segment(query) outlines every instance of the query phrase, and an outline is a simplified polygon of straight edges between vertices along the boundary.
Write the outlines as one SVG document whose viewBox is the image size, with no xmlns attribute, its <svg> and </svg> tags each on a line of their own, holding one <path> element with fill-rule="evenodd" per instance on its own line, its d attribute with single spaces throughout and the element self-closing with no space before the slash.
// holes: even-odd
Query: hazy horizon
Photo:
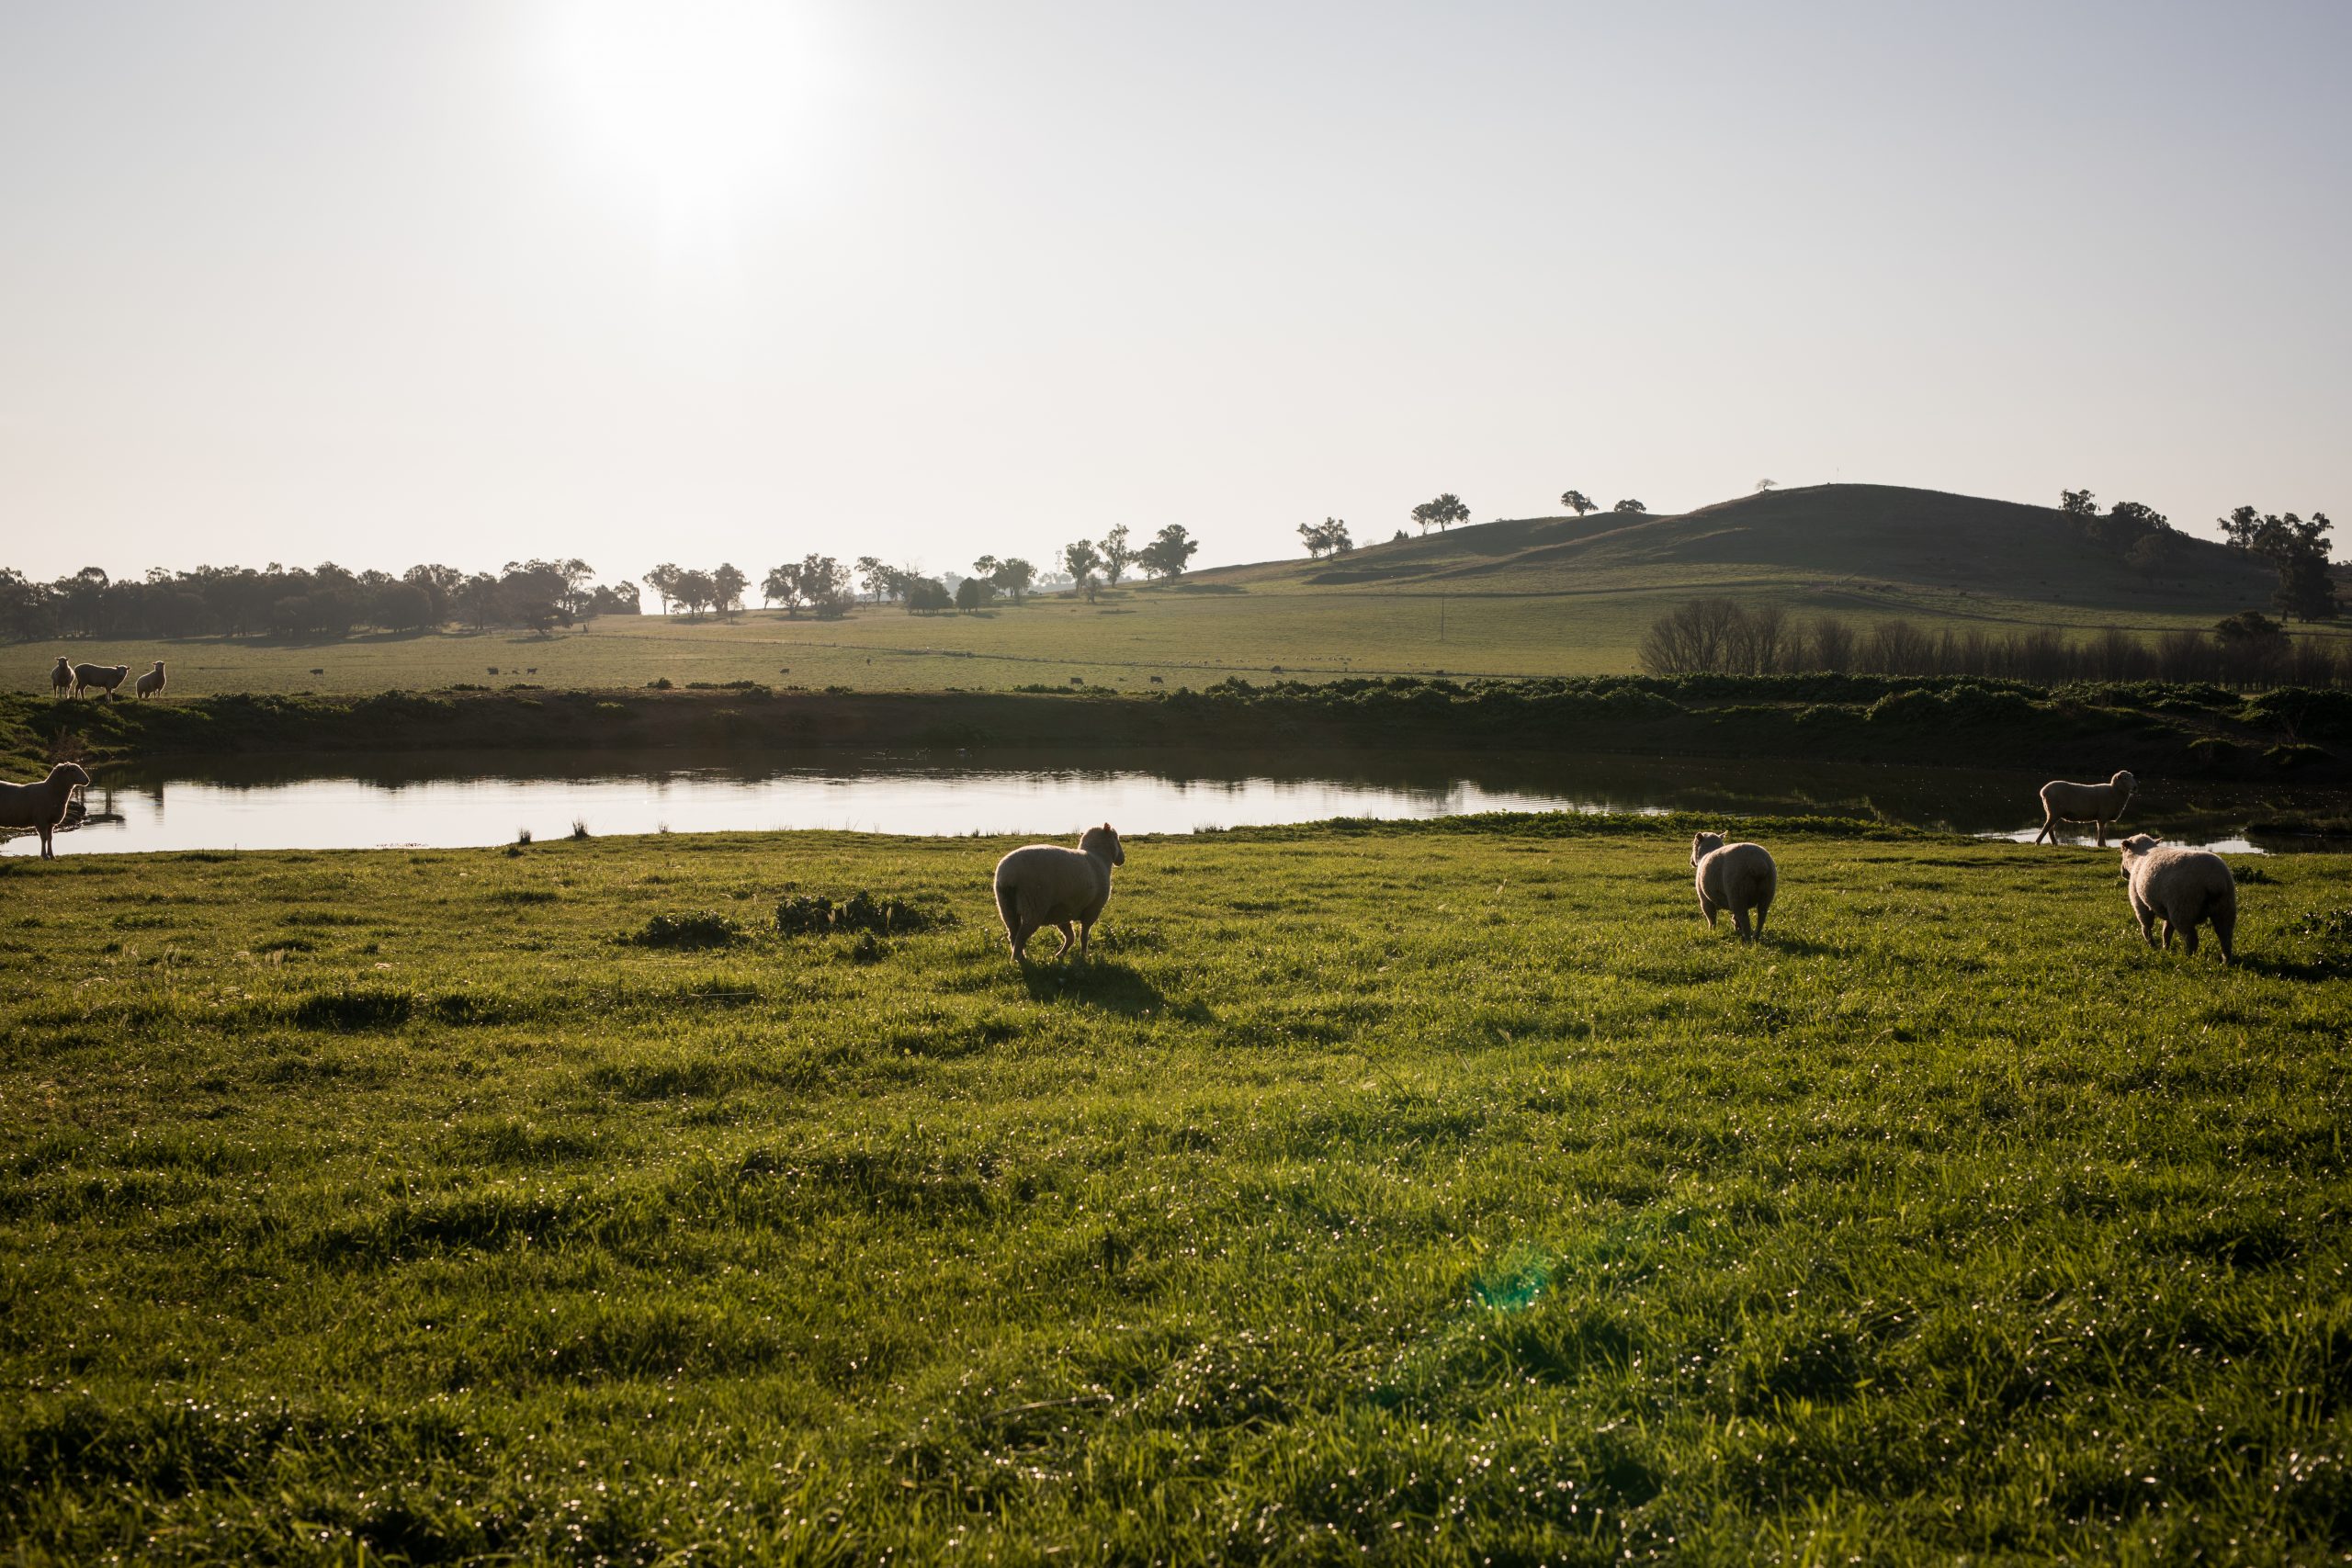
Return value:
<svg viewBox="0 0 2352 1568">
<path fill-rule="evenodd" d="M 1067 539 L 1184 523 L 1207 565 L 1298 554 L 1297 524 L 1344 516 L 1360 544 L 1386 537 L 1416 502 L 1453 490 L 1480 520 L 1555 513 L 1561 489 L 1678 512 L 1779 483 L 1899 483 L 2051 505 L 2063 486 L 2150 503 L 2195 534 L 2237 503 L 2302 512 L 2347 505 L 2346 351 L 2343 60 L 2352 13 L 2330 5 L 1992 5 L 1940 16 L 1870 6 L 1228 6 L 1116 11 L 1061 4 L 427 3 L 376 12 L 267 4 L 0 4 L 0 506 L 6 565 L 33 574 L 334 559 L 355 569 L 580 555 L 612 580 L 664 561 L 763 569 L 814 550 L 963 570 L 983 551 L 1048 563 Z"/>
</svg>

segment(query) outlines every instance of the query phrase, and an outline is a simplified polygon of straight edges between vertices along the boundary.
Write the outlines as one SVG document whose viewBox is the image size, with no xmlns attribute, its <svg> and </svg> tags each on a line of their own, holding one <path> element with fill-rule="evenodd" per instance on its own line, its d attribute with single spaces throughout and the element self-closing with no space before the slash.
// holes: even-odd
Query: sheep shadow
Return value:
<svg viewBox="0 0 2352 1568">
<path fill-rule="evenodd" d="M 2241 950 L 2234 954 L 2232 966 L 2267 978 L 2311 982 L 2344 977 L 2352 972 L 2352 964 L 2340 959 L 2327 958 L 2283 957 L 2267 953 L 2249 953 Z M 2205 944 L 2200 944 L 2199 959 L 2206 957 Z"/>
<path fill-rule="evenodd" d="M 1030 998 L 1035 1001 L 1073 1003 L 1132 1017 L 1166 1015 L 1202 1022 L 1209 1017 L 1207 1010 L 1197 1003 L 1170 1004 L 1164 992 L 1127 964 L 1092 956 L 1081 962 L 1031 960 L 1021 964 L 1021 980 Z"/>
<path fill-rule="evenodd" d="M 1752 942 L 1743 943 L 1725 919 L 1715 927 L 1712 934 L 1717 939 L 1735 947 L 1748 947 L 1779 954 L 1811 957 L 1835 956 L 1842 953 L 1843 948 L 1801 935 L 1786 935 L 1770 927 Z"/>
</svg>

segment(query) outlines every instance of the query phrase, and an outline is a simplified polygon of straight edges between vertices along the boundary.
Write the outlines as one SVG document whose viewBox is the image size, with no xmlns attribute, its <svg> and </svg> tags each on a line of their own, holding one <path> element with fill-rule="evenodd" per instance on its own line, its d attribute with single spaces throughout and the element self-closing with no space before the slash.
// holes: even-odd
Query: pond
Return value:
<svg viewBox="0 0 2352 1568">
<path fill-rule="evenodd" d="M 1733 816 L 1828 814 L 2028 840 L 2039 826 L 2038 775 L 1962 770 L 1611 756 L 1326 752 L 1317 754 L 1017 752 L 850 752 L 712 756 L 682 751 L 267 757 L 200 766 L 187 762 L 100 768 L 87 796 L 93 819 L 60 839 L 61 852 L 478 846 L 566 836 L 578 822 L 592 835 L 812 829 L 922 835 L 981 832 L 1058 839 L 1106 819 L 1128 833 L 1163 833 L 1346 818 L 1422 818 L 1482 811 L 1695 811 Z M 2344 845 L 2256 829 L 2254 824 L 2341 814 L 2344 793 L 2150 782 L 2132 802 L 2132 829 L 2238 852 Z M 8 840 L 6 854 L 38 853 L 30 836 Z"/>
</svg>

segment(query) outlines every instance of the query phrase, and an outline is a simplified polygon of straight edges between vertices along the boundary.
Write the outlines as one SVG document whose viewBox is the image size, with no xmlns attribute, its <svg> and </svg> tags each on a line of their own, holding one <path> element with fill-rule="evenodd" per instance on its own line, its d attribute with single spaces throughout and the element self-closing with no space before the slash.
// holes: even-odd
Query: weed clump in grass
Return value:
<svg viewBox="0 0 2352 1568">
<path fill-rule="evenodd" d="M 591 836 L 589 829 L 583 818 L 574 818 L 570 836 L 575 841 L 588 840 Z"/>
<path fill-rule="evenodd" d="M 647 689 L 652 690 L 666 691 L 674 689 L 673 683 L 667 676 L 658 678 L 647 683 Z"/>
<path fill-rule="evenodd" d="M 631 939 L 636 944 L 650 947 L 698 949 L 725 946 L 740 941 L 746 935 L 739 922 L 725 915 L 713 911 L 694 911 L 684 913 L 657 913 L 649 919 L 640 931 Z"/>
<path fill-rule="evenodd" d="M 775 914 L 776 930 L 785 936 L 860 932 L 875 935 L 904 934 L 950 923 L 952 918 L 946 911 L 927 909 L 890 895 L 878 898 L 861 889 L 839 904 L 823 895 L 787 897 L 779 902 Z"/>
</svg>

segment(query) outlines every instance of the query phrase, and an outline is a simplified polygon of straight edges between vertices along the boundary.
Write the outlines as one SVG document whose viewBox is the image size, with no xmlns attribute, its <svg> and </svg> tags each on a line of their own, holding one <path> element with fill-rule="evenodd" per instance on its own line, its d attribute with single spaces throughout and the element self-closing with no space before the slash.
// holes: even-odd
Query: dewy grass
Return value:
<svg viewBox="0 0 2352 1568">
<path fill-rule="evenodd" d="M 2345 859 L 2282 856 L 2243 896 L 2239 968 L 2141 946 L 2109 854 L 1748 825 L 1781 864 L 1772 937 L 1750 948 L 1701 923 L 1679 835 L 1620 824 L 1572 837 L 1499 818 L 1468 825 L 1135 840 L 1090 965 L 1010 964 L 996 936 L 987 878 L 1008 841 L 801 835 L 605 839 L 504 850 L 0 862 L 0 1548 L 22 1561 L 322 1559 L 1333 1562 L 2320 1560 L 2352 1532 L 2352 1321 Z M 956 922 L 892 937 L 872 962 L 767 928 L 790 887 L 887 888 Z M 635 946 L 650 897 L 739 920 L 742 940 L 711 950 Z"/>
</svg>

